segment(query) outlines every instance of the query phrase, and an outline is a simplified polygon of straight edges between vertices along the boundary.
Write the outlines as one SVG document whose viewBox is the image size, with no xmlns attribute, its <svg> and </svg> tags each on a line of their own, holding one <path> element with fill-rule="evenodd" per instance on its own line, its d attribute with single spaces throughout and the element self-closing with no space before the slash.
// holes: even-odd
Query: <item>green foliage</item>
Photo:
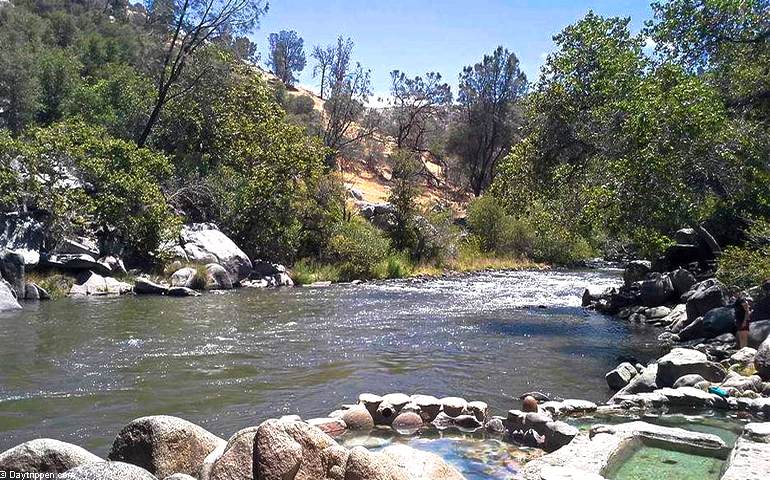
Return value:
<svg viewBox="0 0 770 480">
<path fill-rule="evenodd" d="M 388 239 L 384 237 L 380 231 L 363 220 L 358 218 L 354 218 L 340 227 L 330 240 L 325 256 L 328 262 L 338 265 L 340 270 L 340 279 L 345 280 L 378 278 L 378 269 L 387 257 L 390 250 L 390 245 Z"/>
<path fill-rule="evenodd" d="M 389 279 L 396 279 L 408 277 L 411 274 L 413 267 L 408 257 L 402 254 L 394 254 L 388 256 L 386 260 L 385 276 Z"/>
<path fill-rule="evenodd" d="M 392 163 L 392 185 L 389 200 L 394 209 L 394 224 L 389 232 L 394 249 L 401 251 L 416 252 L 420 240 L 415 218 L 418 212 L 416 200 L 419 193 L 417 186 L 417 176 L 419 172 L 419 162 L 415 155 L 404 150 L 400 150 L 391 155 L 390 159 Z"/>
<path fill-rule="evenodd" d="M 294 264 L 290 271 L 292 279 L 296 285 L 308 285 L 317 282 L 336 282 L 340 281 L 341 275 L 339 266 L 326 264 L 310 259 L 302 259 Z"/>
<path fill-rule="evenodd" d="M 745 289 L 760 285 L 770 279 L 770 222 L 766 220 L 753 221 L 747 233 L 748 238 L 744 245 L 728 247 L 722 254 L 717 275 L 725 284 Z"/>
<path fill-rule="evenodd" d="M 43 273 L 31 272 L 26 274 L 25 281 L 28 283 L 36 284 L 43 289 L 50 295 L 51 299 L 56 299 L 65 298 L 69 293 L 76 280 L 72 277 L 57 273 Z"/>
</svg>

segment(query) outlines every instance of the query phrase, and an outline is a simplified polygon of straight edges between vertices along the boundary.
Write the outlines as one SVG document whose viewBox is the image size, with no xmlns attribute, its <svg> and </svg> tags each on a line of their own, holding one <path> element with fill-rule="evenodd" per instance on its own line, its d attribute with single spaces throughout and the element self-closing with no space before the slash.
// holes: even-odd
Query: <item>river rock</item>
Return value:
<svg viewBox="0 0 770 480">
<path fill-rule="evenodd" d="M 25 294 L 25 266 L 24 257 L 20 254 L 15 252 L 5 251 L 0 258 L 0 279 L 7 281 L 17 299 L 22 300 Z"/>
<path fill-rule="evenodd" d="M 172 287 L 167 290 L 167 295 L 171 297 L 196 297 L 201 295 L 200 293 L 190 288 L 184 287 Z"/>
<path fill-rule="evenodd" d="M 88 271 L 80 274 L 71 288 L 69 294 L 72 296 L 87 296 L 110 295 L 123 295 L 133 292 L 133 287 L 127 283 L 119 281 L 111 277 L 105 277 L 90 271 Z"/>
<path fill-rule="evenodd" d="M 124 263 L 120 258 L 113 256 L 106 256 L 97 260 L 97 262 L 105 267 L 109 271 L 111 275 L 126 275 L 127 273 Z"/>
<path fill-rule="evenodd" d="M 102 462 L 98 463 L 92 463 L 76 467 L 60 475 L 57 480 L 157 480 L 157 477 L 146 470 L 135 465 L 121 462 Z"/>
<path fill-rule="evenodd" d="M 757 353 L 756 349 L 749 347 L 744 347 L 733 354 L 730 358 L 731 363 L 743 365 L 753 365 L 755 357 Z"/>
<path fill-rule="evenodd" d="M 727 289 L 722 283 L 715 279 L 709 279 L 694 285 L 691 289 L 682 296 L 682 300 L 686 302 L 686 308 L 688 319 L 691 321 L 703 316 L 711 310 L 715 308 L 726 306 L 728 301 Z"/>
<path fill-rule="evenodd" d="M 346 423 L 340 418 L 327 417 L 323 418 L 316 418 L 307 420 L 306 423 L 321 430 L 328 435 L 335 439 L 340 437 L 346 433 L 348 429 Z"/>
<path fill-rule="evenodd" d="M 643 315 L 648 319 L 656 320 L 660 320 L 666 317 L 673 311 L 669 308 L 664 306 L 660 306 L 658 307 L 654 307 L 648 308 L 643 311 Z"/>
<path fill-rule="evenodd" d="M 164 295 L 168 293 L 169 287 L 154 282 L 146 278 L 139 277 L 135 279 L 134 289 L 134 293 L 141 295 Z"/>
<path fill-rule="evenodd" d="M 606 374 L 605 378 L 609 387 L 613 390 L 619 390 L 625 387 L 630 383 L 632 379 L 638 375 L 637 369 L 631 364 L 627 362 L 625 362 Z"/>
<path fill-rule="evenodd" d="M 679 332 L 680 340 L 685 341 L 700 338 L 710 339 L 725 334 L 736 332 L 735 314 L 734 309 L 729 307 L 717 307 L 707 312 L 702 318 L 698 318 Z"/>
<path fill-rule="evenodd" d="M 441 399 L 443 411 L 445 414 L 451 417 L 456 417 L 462 414 L 466 410 L 467 406 L 467 402 L 465 399 L 458 397 L 446 397 Z"/>
<path fill-rule="evenodd" d="M 67 238 L 61 241 L 57 246 L 54 251 L 58 254 L 87 255 L 98 259 L 100 252 L 96 239 L 80 236 L 82 237 Z"/>
<path fill-rule="evenodd" d="M 545 450 L 549 452 L 555 451 L 570 443 L 579 433 L 578 429 L 562 421 L 555 421 L 546 424 L 545 441 Z"/>
<path fill-rule="evenodd" d="M 170 281 L 172 287 L 180 287 L 193 288 L 196 282 L 195 277 L 197 273 L 196 269 L 189 267 L 185 267 L 175 271 L 171 276 Z"/>
<path fill-rule="evenodd" d="M 391 425 L 391 428 L 401 435 L 414 435 L 423 425 L 423 420 L 417 413 L 411 412 L 400 412 L 394 419 Z"/>
<path fill-rule="evenodd" d="M 664 304 L 671 300 L 675 293 L 673 285 L 670 277 L 666 275 L 661 275 L 656 273 L 648 275 L 648 280 L 640 282 L 639 297 L 642 305 L 649 307 L 656 307 Z"/>
<path fill-rule="evenodd" d="M 489 408 L 488 404 L 482 401 L 472 401 L 467 404 L 467 410 L 476 417 L 476 419 L 483 423 L 486 419 L 489 412 Z"/>
<path fill-rule="evenodd" d="M 201 480 L 253 480 L 253 456 L 254 440 L 257 433 L 258 427 L 250 427 L 239 431 L 232 436 L 227 443 L 222 452 L 212 463 L 207 475 L 201 476 Z"/>
<path fill-rule="evenodd" d="M 381 404 L 388 404 L 394 407 L 398 412 L 407 404 L 412 400 L 408 395 L 401 393 L 392 393 L 383 396 Z"/>
<path fill-rule="evenodd" d="M 392 459 L 398 467 L 402 469 L 410 480 L 464 480 L 462 474 L 445 462 L 442 458 L 435 454 L 418 450 L 402 444 L 397 444 L 386 447 L 383 451 L 384 454 Z"/>
<path fill-rule="evenodd" d="M 206 288 L 214 290 L 227 290 L 233 288 L 233 283 L 227 271 L 220 265 L 213 263 L 206 265 Z"/>
<path fill-rule="evenodd" d="M 219 264 L 227 270 L 230 275 L 233 284 L 249 277 L 252 270 L 252 263 L 248 257 L 233 241 L 220 231 L 216 225 L 209 223 L 200 223 L 183 226 L 180 234 L 182 247 L 190 261 L 204 264 L 211 263 Z"/>
<path fill-rule="evenodd" d="M 610 403 L 615 403 L 616 398 L 631 395 L 649 392 L 651 392 L 658 388 L 657 382 L 658 370 L 658 364 L 652 364 L 647 367 L 637 376 L 632 379 L 630 383 L 615 394 L 610 401 Z"/>
<path fill-rule="evenodd" d="M 697 282 L 695 276 L 690 271 L 680 268 L 668 274 L 670 277 L 675 290 L 676 295 L 681 296 L 690 290 Z"/>
<path fill-rule="evenodd" d="M 102 459 L 78 446 L 52 439 L 37 439 L 23 443 L 0 454 L 0 472 L 39 473 L 62 473 L 73 468 L 86 464 L 103 461 Z"/>
<path fill-rule="evenodd" d="M 437 417 L 441 410 L 442 404 L 440 400 L 433 396 L 427 395 L 412 395 L 411 400 L 419 409 L 419 413 L 425 423 L 430 423 Z"/>
<path fill-rule="evenodd" d="M 668 325 L 667 330 L 673 333 L 677 334 L 689 324 L 687 320 L 686 308 L 686 304 L 677 304 L 671 311 L 668 316 L 664 317 L 661 322 Z"/>
<path fill-rule="evenodd" d="M 195 477 L 189 476 L 191 475 L 181 474 L 177 473 L 177 474 L 172 475 L 165 478 L 164 480 L 196 480 Z"/>
<path fill-rule="evenodd" d="M 666 396 L 670 405 L 692 408 L 727 408 L 727 401 L 721 397 L 693 387 L 682 387 L 680 388 L 664 388 L 657 391 L 656 392 Z"/>
<path fill-rule="evenodd" d="M 41 260 L 41 265 L 51 268 L 62 270 L 78 272 L 90 271 L 103 276 L 108 276 L 113 273 L 104 265 L 98 262 L 95 257 L 87 254 L 55 254 Z"/>
<path fill-rule="evenodd" d="M 673 386 L 677 379 L 685 375 L 692 374 L 699 374 L 705 379 L 712 382 L 720 382 L 725 378 L 726 374 L 725 370 L 720 365 L 708 360 L 706 354 L 696 350 L 681 348 L 675 348 L 670 353 L 659 359 L 656 383 L 660 386 L 667 387 Z"/>
<path fill-rule="evenodd" d="M 199 426 L 180 418 L 169 416 L 149 416 L 134 420 L 120 431 L 114 442 L 108 457 L 109 460 L 131 463 L 142 467 L 161 478 L 176 473 L 183 473 L 196 476 L 205 459 L 211 452 L 226 442 Z"/>
<path fill-rule="evenodd" d="M 689 374 L 681 377 L 674 382 L 673 388 L 693 387 L 706 380 L 700 375 L 696 374 Z"/>
<path fill-rule="evenodd" d="M 254 478 L 262 480 L 320 480 L 328 478 L 341 478 L 348 460 L 347 450 L 340 446 L 330 437 L 318 429 L 302 422 L 284 422 L 277 420 L 268 420 L 260 425 L 254 438 L 253 457 Z"/>
<path fill-rule="evenodd" d="M 21 310 L 22 308 L 17 299 L 15 294 L 9 284 L 4 280 L 0 279 L 0 312 L 4 311 Z"/>
<path fill-rule="evenodd" d="M 624 271 L 623 276 L 624 282 L 627 287 L 632 285 L 633 283 L 645 280 L 646 276 L 651 270 L 651 261 L 636 260 L 628 263 Z"/>
<path fill-rule="evenodd" d="M 362 406 L 357 406 L 343 411 L 342 419 L 350 430 L 355 431 L 364 431 L 373 429 L 375 425 L 374 418 L 368 409 Z"/>
<path fill-rule="evenodd" d="M 344 480 L 410 480 L 410 476 L 406 472 L 394 459 L 381 452 L 372 452 L 362 447 L 355 447 L 350 451 L 345 468 Z"/>
<path fill-rule="evenodd" d="M 757 350 L 754 361 L 754 365 L 758 375 L 765 381 L 770 381 L 770 338 L 764 341 Z"/>
<path fill-rule="evenodd" d="M 33 283 L 27 283 L 25 286 L 25 300 L 49 300 L 51 297 L 49 293 L 43 288 L 37 284 Z"/>
<path fill-rule="evenodd" d="M 760 392 L 764 389 L 762 378 L 758 375 L 744 376 L 734 371 L 729 371 L 726 379 L 720 386 L 724 388 L 734 388 L 741 392 L 751 391 Z"/>
<path fill-rule="evenodd" d="M 750 322 L 749 339 L 748 345 L 758 349 L 761 344 L 770 336 L 770 320 L 761 320 L 759 321 L 754 321 Z"/>
</svg>

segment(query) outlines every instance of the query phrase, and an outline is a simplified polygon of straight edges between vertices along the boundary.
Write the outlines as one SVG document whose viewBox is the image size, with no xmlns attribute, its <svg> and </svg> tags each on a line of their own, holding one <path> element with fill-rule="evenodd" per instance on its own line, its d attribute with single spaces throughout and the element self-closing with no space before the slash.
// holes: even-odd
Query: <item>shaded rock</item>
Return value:
<svg viewBox="0 0 770 480">
<path fill-rule="evenodd" d="M 555 421 L 546 424 L 545 443 L 545 450 L 551 452 L 555 451 L 570 443 L 579 433 L 578 429 L 562 421 Z"/>
<path fill-rule="evenodd" d="M 100 264 L 112 275 L 124 275 L 128 273 L 123 262 L 121 259 L 114 256 L 105 256 L 96 261 Z"/>
<path fill-rule="evenodd" d="M 423 420 L 417 413 L 411 412 L 400 412 L 394 419 L 391 426 L 398 434 L 411 435 L 417 432 L 423 425 Z"/>
<path fill-rule="evenodd" d="M 180 235 L 182 247 L 190 261 L 204 264 L 215 263 L 225 268 L 230 275 L 232 284 L 248 278 L 252 270 L 252 263 L 248 257 L 233 241 L 220 231 L 216 225 L 208 223 L 200 223 L 183 226 Z"/>
<path fill-rule="evenodd" d="M 681 377 L 673 384 L 673 388 L 694 387 L 705 380 L 701 375 L 695 374 L 689 374 Z"/>
<path fill-rule="evenodd" d="M 393 445 L 386 447 L 383 451 L 384 454 L 392 459 L 398 467 L 406 473 L 407 478 L 414 480 L 464 480 L 464 477 L 457 470 L 446 463 L 442 458 L 435 454 L 418 450 L 405 445 Z"/>
<path fill-rule="evenodd" d="M 87 255 L 97 259 L 101 253 L 95 239 L 84 237 L 76 237 L 62 240 L 55 249 L 55 253 L 60 254 Z"/>
<path fill-rule="evenodd" d="M 111 277 L 105 277 L 93 272 L 89 271 L 80 274 L 71 288 L 69 294 L 72 296 L 88 296 L 111 295 L 123 295 L 133 292 L 133 287 L 127 283 L 119 281 Z"/>
<path fill-rule="evenodd" d="M 108 460 L 125 462 L 140 466 L 159 477 L 163 477 L 176 473 L 183 473 L 196 476 L 206 457 L 214 450 L 224 444 L 224 440 L 207 431 L 201 427 L 180 418 L 169 416 L 149 416 L 136 419 L 122 429 L 116 438 L 108 456 Z"/>
<path fill-rule="evenodd" d="M 336 479 L 342 478 L 347 460 L 347 451 L 341 447 L 329 436 L 318 429 L 302 422 L 284 422 L 277 420 L 268 420 L 259 426 L 254 440 L 253 457 L 254 478 L 262 480 L 316 480 L 330 477 Z"/>
<path fill-rule="evenodd" d="M 96 261 L 95 257 L 85 254 L 55 254 L 41 261 L 41 265 L 62 270 L 79 272 L 86 271 L 91 271 L 103 276 L 108 276 L 113 273 L 104 265 Z"/>
<path fill-rule="evenodd" d="M 393 458 L 383 453 L 376 452 L 372 452 L 362 447 L 355 447 L 350 451 L 345 468 L 344 480 L 409 480 L 410 476 L 396 462 Z"/>
<path fill-rule="evenodd" d="M 734 333 L 736 329 L 734 309 L 727 307 L 718 307 L 707 312 L 702 318 L 698 318 L 683 329 L 679 333 L 680 338 L 684 341 L 700 338 L 711 339 L 727 333 Z"/>
<path fill-rule="evenodd" d="M 146 470 L 135 465 L 121 462 L 101 462 L 99 463 L 92 463 L 73 468 L 65 473 L 58 476 L 58 480 L 157 480 L 157 477 Z"/>
<path fill-rule="evenodd" d="M 462 414 L 466 410 L 467 406 L 467 402 L 465 399 L 457 397 L 446 397 L 441 399 L 444 414 L 445 413 L 451 417 L 456 417 Z"/>
<path fill-rule="evenodd" d="M 686 304 L 677 304 L 671 311 L 668 316 L 664 317 L 661 321 L 668 326 L 668 330 L 673 333 L 677 334 L 689 324 L 686 312 Z"/>
<path fill-rule="evenodd" d="M 139 277 L 135 279 L 134 289 L 134 293 L 141 295 L 164 295 L 168 293 L 170 287 L 153 282 L 147 278 Z"/>
<path fill-rule="evenodd" d="M 639 290 L 639 298 L 642 305 L 649 307 L 654 307 L 662 305 L 666 303 L 674 297 L 675 291 L 670 277 L 666 275 L 654 274 L 650 274 L 649 279 L 641 282 Z"/>
<path fill-rule="evenodd" d="M 257 433 L 258 427 L 250 427 L 236 432 L 228 441 L 221 454 L 213 462 L 206 477 L 200 480 L 253 480 L 253 455 L 254 439 Z"/>
<path fill-rule="evenodd" d="M 171 275 L 170 282 L 172 287 L 180 287 L 193 288 L 195 285 L 195 277 L 197 273 L 196 269 L 190 267 L 186 267 L 180 269 L 176 271 Z"/>
<path fill-rule="evenodd" d="M 343 411 L 342 420 L 344 421 L 348 429 L 353 431 L 370 430 L 374 428 L 375 423 L 372 415 L 367 408 L 359 406 Z"/>
<path fill-rule="evenodd" d="M 725 370 L 718 364 L 708 361 L 705 354 L 696 350 L 680 348 L 675 348 L 670 353 L 659 359 L 656 383 L 660 386 L 673 386 L 676 381 L 681 377 L 690 374 L 696 374 L 700 375 L 705 379 L 712 382 L 720 382 L 725 378 L 726 374 Z"/>
<path fill-rule="evenodd" d="M 754 365 L 758 375 L 765 381 L 770 381 L 770 339 L 766 339 L 757 350 L 754 361 Z"/>
<path fill-rule="evenodd" d="M 633 283 L 645 280 L 648 273 L 650 273 L 652 265 L 650 261 L 636 260 L 628 263 L 624 271 L 623 276 L 624 282 L 626 286 L 631 286 Z"/>
<path fill-rule="evenodd" d="M 49 293 L 45 289 L 34 283 L 27 283 L 25 286 L 25 299 L 30 300 L 49 300 L 51 297 Z"/>
<path fill-rule="evenodd" d="M 679 388 L 664 388 L 657 391 L 659 393 L 667 397 L 670 405 L 692 408 L 714 407 L 717 408 L 727 408 L 727 402 L 723 398 L 718 396 L 693 387 L 683 387 Z"/>
<path fill-rule="evenodd" d="M 763 320 L 759 321 L 753 321 L 750 323 L 749 340 L 748 345 L 758 349 L 761 344 L 770 336 L 770 320 Z"/>
<path fill-rule="evenodd" d="M 760 392 L 763 390 L 763 385 L 761 377 L 758 375 L 748 376 L 743 376 L 736 372 L 730 371 L 728 374 L 727 378 L 721 386 L 724 388 L 734 388 L 741 392 L 751 391 Z"/>
<path fill-rule="evenodd" d="M 102 459 L 78 446 L 52 439 L 37 439 L 23 443 L 0 454 L 0 472 L 41 473 L 62 473 L 73 468 L 86 464 L 103 461 Z"/>
<path fill-rule="evenodd" d="M 627 386 L 633 378 L 638 375 L 637 369 L 628 362 L 624 362 L 614 369 L 606 374 L 605 378 L 609 387 L 614 390 L 619 390 Z"/>
<path fill-rule="evenodd" d="M 696 283 L 696 278 L 691 272 L 683 268 L 679 268 L 669 274 L 676 294 L 680 296 L 689 291 Z"/>
<path fill-rule="evenodd" d="M 428 423 L 433 421 L 438 415 L 442 408 L 442 404 L 440 400 L 433 396 L 427 395 L 412 395 L 411 400 L 420 410 L 420 414 L 424 422 Z"/>
<path fill-rule="evenodd" d="M 473 430 L 483 427 L 483 421 L 478 419 L 475 415 L 468 414 L 464 414 L 456 417 L 449 417 L 453 419 L 453 424 L 458 427 L 462 429 Z"/>
<path fill-rule="evenodd" d="M 228 272 L 220 265 L 213 263 L 206 265 L 206 288 L 214 290 L 227 290 L 233 288 L 233 283 Z"/>
<path fill-rule="evenodd" d="M 643 315 L 648 319 L 653 319 L 658 320 L 666 317 L 670 314 L 672 310 L 667 307 L 662 306 L 658 307 L 654 307 L 648 308 L 644 310 Z"/>
<path fill-rule="evenodd" d="M 0 251 L 7 250 L 15 252 L 23 256 L 25 266 L 33 266 L 38 264 L 40 260 L 40 254 L 45 243 L 47 226 L 47 213 L 43 212 L 12 212 L 10 213 L 0 213 Z"/>
<path fill-rule="evenodd" d="M 171 297 L 196 297 L 202 295 L 196 291 L 186 287 L 172 287 L 167 290 L 167 295 Z"/>
<path fill-rule="evenodd" d="M 23 299 L 25 294 L 25 266 L 24 257 L 18 253 L 7 251 L 0 256 L 0 280 L 5 280 L 10 287 L 15 297 L 19 300 Z"/>
<path fill-rule="evenodd" d="M 0 279 L 0 312 L 5 311 L 17 310 L 21 310 L 22 308 L 18 302 L 15 294 L 8 283 L 4 280 Z"/>
<path fill-rule="evenodd" d="M 262 260 L 254 260 L 250 278 L 255 279 L 261 279 L 265 277 L 271 277 L 278 274 L 287 272 L 286 266 Z"/>
<path fill-rule="evenodd" d="M 486 419 L 488 415 L 489 411 L 489 407 L 487 403 L 480 401 L 472 401 L 467 404 L 467 410 L 475 416 L 477 420 L 483 423 Z"/>
<path fill-rule="evenodd" d="M 658 388 L 657 382 L 658 368 L 658 364 L 652 364 L 647 367 L 626 386 L 615 394 L 609 402 L 614 404 L 614 400 L 618 397 L 648 392 L 651 392 Z"/>
<path fill-rule="evenodd" d="M 686 310 L 688 319 L 691 321 L 703 316 L 711 310 L 715 308 L 726 306 L 728 301 L 728 294 L 727 289 L 722 283 L 715 279 L 709 279 L 694 285 L 691 289 L 682 296 L 682 300 L 686 302 Z"/>
</svg>

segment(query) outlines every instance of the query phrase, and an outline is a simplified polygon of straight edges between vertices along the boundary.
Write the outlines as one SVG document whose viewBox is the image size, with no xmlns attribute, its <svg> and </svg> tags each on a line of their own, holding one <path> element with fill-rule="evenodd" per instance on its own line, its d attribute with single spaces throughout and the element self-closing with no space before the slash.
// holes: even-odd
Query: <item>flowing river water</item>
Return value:
<svg viewBox="0 0 770 480">
<path fill-rule="evenodd" d="M 270 290 L 245 289 L 193 298 L 137 297 L 69 299 L 25 305 L 24 311 L 0 314 L 0 451 L 34 438 L 47 437 L 73 442 L 104 456 L 119 429 L 136 417 L 157 414 L 174 414 L 199 424 L 225 438 L 243 427 L 255 425 L 267 418 L 296 413 L 306 418 L 324 416 L 344 403 L 354 402 L 360 392 L 386 393 L 398 391 L 485 400 L 497 414 L 517 406 L 520 393 L 537 390 L 567 398 L 581 398 L 604 402 L 610 395 L 603 375 L 625 357 L 647 362 L 659 353 L 654 329 L 621 322 L 580 308 L 581 295 L 586 286 L 598 290 L 621 282 L 617 272 L 592 271 L 586 272 L 496 272 L 427 280 L 407 280 L 313 288 Z"/>
</svg>

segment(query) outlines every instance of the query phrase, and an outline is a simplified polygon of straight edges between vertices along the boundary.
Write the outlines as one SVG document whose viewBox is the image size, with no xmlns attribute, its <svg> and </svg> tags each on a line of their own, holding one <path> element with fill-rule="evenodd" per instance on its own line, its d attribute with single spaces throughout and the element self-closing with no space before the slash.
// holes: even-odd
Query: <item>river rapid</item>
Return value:
<svg viewBox="0 0 770 480">
<path fill-rule="evenodd" d="M 25 305 L 24 311 L 0 314 L 0 451 L 34 438 L 47 437 L 75 443 L 104 456 L 119 429 L 136 417 L 158 414 L 176 415 L 199 424 L 224 438 L 244 427 L 255 425 L 267 418 L 296 413 L 306 418 L 324 416 L 344 403 L 353 403 L 359 393 L 422 393 L 487 401 L 496 414 L 517 406 L 520 393 L 536 390 L 567 398 L 580 398 L 602 402 L 611 396 L 603 376 L 623 359 L 634 358 L 645 363 L 659 354 L 655 329 L 621 322 L 580 308 L 581 294 L 586 287 L 596 290 L 621 283 L 618 272 L 591 271 L 583 272 L 492 272 L 428 280 L 404 280 L 328 287 L 271 290 L 245 289 L 193 298 L 139 297 L 70 299 Z"/>
</svg>

